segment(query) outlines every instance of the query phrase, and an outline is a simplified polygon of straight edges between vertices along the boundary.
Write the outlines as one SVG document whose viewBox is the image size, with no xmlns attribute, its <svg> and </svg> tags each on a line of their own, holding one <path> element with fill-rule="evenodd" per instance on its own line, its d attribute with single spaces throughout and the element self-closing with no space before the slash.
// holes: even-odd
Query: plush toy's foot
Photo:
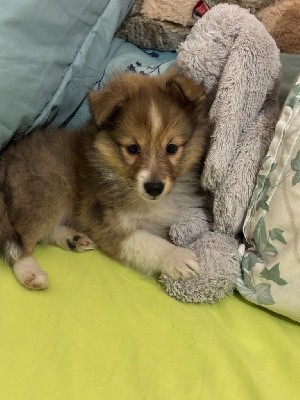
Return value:
<svg viewBox="0 0 300 400">
<path fill-rule="evenodd" d="M 240 274 L 240 255 L 238 249 L 238 242 L 232 237 L 214 232 L 210 232 L 205 234 L 199 239 L 189 246 L 198 256 L 201 269 L 200 276 L 183 281 L 178 281 L 170 278 L 165 275 L 161 275 L 160 281 L 167 294 L 183 302 L 196 303 L 206 303 L 211 304 L 220 300 L 226 296 L 232 295 L 235 287 L 237 278 Z"/>
</svg>

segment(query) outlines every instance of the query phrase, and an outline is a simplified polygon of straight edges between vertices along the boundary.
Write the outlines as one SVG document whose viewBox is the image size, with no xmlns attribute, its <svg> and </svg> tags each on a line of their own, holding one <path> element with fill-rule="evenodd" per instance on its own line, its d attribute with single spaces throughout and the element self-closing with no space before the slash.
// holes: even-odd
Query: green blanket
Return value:
<svg viewBox="0 0 300 400">
<path fill-rule="evenodd" d="M 0 324 L 1 328 L 0 363 L 0 395 L 3 400 L 179 400 L 273 399 L 288 400 L 299 398 L 300 390 L 300 325 L 247 302 L 237 295 L 212 306 L 205 305 L 183 304 L 167 296 L 157 282 L 115 262 L 95 251 L 83 254 L 73 254 L 53 247 L 45 248 L 36 248 L 35 256 L 50 275 L 50 288 L 43 292 L 30 292 L 18 284 L 9 268 L 0 261 Z"/>
</svg>

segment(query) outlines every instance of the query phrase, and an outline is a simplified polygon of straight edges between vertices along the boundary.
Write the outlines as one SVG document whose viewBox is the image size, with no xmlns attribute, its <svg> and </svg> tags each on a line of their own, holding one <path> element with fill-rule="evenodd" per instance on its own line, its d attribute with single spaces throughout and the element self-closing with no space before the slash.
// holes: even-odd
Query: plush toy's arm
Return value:
<svg viewBox="0 0 300 400">
<path fill-rule="evenodd" d="M 240 151 L 237 147 L 240 136 L 250 135 L 249 129 L 253 124 L 265 101 L 267 95 L 273 87 L 280 70 L 278 51 L 273 40 L 258 21 L 254 21 L 259 25 L 257 30 L 248 28 L 240 31 L 233 45 L 221 77 L 215 99 L 210 111 L 210 116 L 215 126 L 212 137 L 211 144 L 206 160 L 202 176 L 202 184 L 208 190 L 215 192 L 218 186 L 223 186 L 224 179 L 228 173 L 229 165 L 237 158 Z M 257 169 L 255 159 L 261 157 L 261 152 L 256 157 L 254 148 L 251 152 L 254 158 L 253 170 Z M 265 136 L 265 131 L 258 126 L 256 136 Z M 237 177 L 242 174 L 237 168 L 235 172 Z M 235 187 L 235 191 L 239 191 L 239 187 Z M 258 137 L 258 141 L 264 140 Z M 250 157 L 248 163 L 252 162 Z"/>
<path fill-rule="evenodd" d="M 182 71 L 198 83 L 203 82 L 207 92 L 213 99 L 210 115 L 214 128 L 211 139 L 211 145 L 206 160 L 202 176 L 202 184 L 205 189 L 215 192 L 216 188 L 222 184 L 230 163 L 236 157 L 235 153 L 240 135 L 246 133 L 246 128 L 252 124 L 264 104 L 267 94 L 272 90 L 280 70 L 279 51 L 274 41 L 260 22 L 246 10 L 236 6 L 218 5 L 205 14 L 195 25 L 185 41 L 179 48 L 177 62 Z M 259 135 L 264 133 L 259 131 Z"/>
<path fill-rule="evenodd" d="M 276 123 L 278 119 L 279 110 L 276 93 L 274 93 L 266 101 L 264 106 L 252 124 L 245 129 L 240 137 L 235 154 L 231 161 L 225 178 L 222 184 L 215 190 L 213 211 L 214 219 L 214 227 L 216 231 L 229 235 L 234 235 L 241 230 L 246 211 L 248 207 L 255 184 L 257 174 L 261 160 L 264 156 L 268 148 L 273 135 Z M 277 88 L 273 91 L 277 93 Z"/>
<path fill-rule="evenodd" d="M 169 233 L 170 238 L 174 244 L 179 246 L 186 247 L 197 239 L 205 233 L 209 232 L 212 228 L 212 218 L 211 211 L 204 207 L 202 208 L 189 208 L 185 210 L 181 216 L 179 221 L 171 226 Z"/>
</svg>

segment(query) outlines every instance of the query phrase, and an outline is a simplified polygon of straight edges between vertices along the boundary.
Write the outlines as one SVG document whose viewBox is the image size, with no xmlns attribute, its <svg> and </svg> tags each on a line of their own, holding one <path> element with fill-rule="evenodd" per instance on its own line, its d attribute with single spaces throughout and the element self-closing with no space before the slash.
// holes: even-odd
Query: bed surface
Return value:
<svg viewBox="0 0 300 400">
<path fill-rule="evenodd" d="M 35 256 L 50 275 L 50 288 L 42 292 L 31 292 L 20 286 L 7 266 L 0 262 L 0 286 L 1 306 L 0 323 L 2 334 L 0 349 L 0 366 L 1 398 L 8 400 L 73 400 L 86 399 L 125 400 L 153 400 L 172 399 L 177 400 L 214 399 L 298 399 L 300 388 L 300 328 L 299 324 L 252 305 L 236 295 L 212 306 L 204 305 L 183 304 L 167 296 L 157 282 L 115 262 L 95 251 L 77 255 L 54 247 L 36 248 Z"/>
</svg>

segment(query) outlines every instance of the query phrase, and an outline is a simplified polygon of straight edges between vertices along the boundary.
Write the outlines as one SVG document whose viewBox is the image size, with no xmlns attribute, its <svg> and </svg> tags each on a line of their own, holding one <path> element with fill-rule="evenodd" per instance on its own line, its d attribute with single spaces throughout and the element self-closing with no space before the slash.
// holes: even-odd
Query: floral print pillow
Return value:
<svg viewBox="0 0 300 400">
<path fill-rule="evenodd" d="M 262 163 L 257 182 L 244 224 L 244 235 L 250 246 L 247 250 L 242 260 L 242 275 L 237 284 L 237 289 L 248 300 L 262 306 L 300 322 L 300 74 L 285 103 L 280 119 L 277 124 L 274 137 L 267 154 Z"/>
</svg>

